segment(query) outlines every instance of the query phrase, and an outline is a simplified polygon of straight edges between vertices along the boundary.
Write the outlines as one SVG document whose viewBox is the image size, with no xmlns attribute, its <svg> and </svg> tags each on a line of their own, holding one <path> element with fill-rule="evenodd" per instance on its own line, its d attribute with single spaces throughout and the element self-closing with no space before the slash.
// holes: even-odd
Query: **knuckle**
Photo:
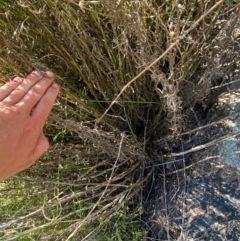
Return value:
<svg viewBox="0 0 240 241">
<path fill-rule="evenodd" d="M 13 81 L 9 81 L 11 82 L 7 82 L 3 87 L 7 88 L 15 86 L 17 84 Z"/>
<path fill-rule="evenodd" d="M 14 91 L 15 93 L 20 94 L 24 93 L 24 95 L 28 92 L 21 87 L 19 85 Z"/>
<path fill-rule="evenodd" d="M 17 106 L 15 107 L 11 107 L 11 112 L 10 113 L 15 116 L 19 116 L 22 112 L 22 107 L 21 106 Z"/>
<path fill-rule="evenodd" d="M 42 101 L 43 105 L 48 106 L 54 105 L 53 104 L 53 103 L 52 99 L 47 96 L 46 96 L 42 98 Z"/>
<path fill-rule="evenodd" d="M 8 82 L 2 86 L 1 85 L 0 92 L 4 92 L 6 89 L 11 88 L 15 88 L 17 85 L 18 84 L 14 81 L 10 81 Z"/>
<path fill-rule="evenodd" d="M 14 87 L 19 85 L 19 84 L 18 80 L 14 79 L 12 80 L 7 83 L 6 84 L 7 87 Z"/>
<path fill-rule="evenodd" d="M 36 85 L 37 86 L 31 87 L 33 88 L 29 91 L 33 94 L 36 95 L 41 95 L 41 88 L 40 87 Z"/>
<path fill-rule="evenodd" d="M 14 88 L 18 86 L 22 81 L 22 79 L 18 77 L 14 78 L 14 79 L 10 81 L 5 84 L 6 87 L 13 87 Z"/>
<path fill-rule="evenodd" d="M 22 83 L 23 79 L 19 77 L 17 77 L 15 78 L 9 82 L 15 86 L 20 85 L 18 84 Z"/>
<path fill-rule="evenodd" d="M 13 120 L 20 116 L 22 112 L 22 108 L 16 107 L 10 106 L 12 107 L 7 107 L 4 103 L 3 114 L 3 115 L 6 120 Z"/>
</svg>

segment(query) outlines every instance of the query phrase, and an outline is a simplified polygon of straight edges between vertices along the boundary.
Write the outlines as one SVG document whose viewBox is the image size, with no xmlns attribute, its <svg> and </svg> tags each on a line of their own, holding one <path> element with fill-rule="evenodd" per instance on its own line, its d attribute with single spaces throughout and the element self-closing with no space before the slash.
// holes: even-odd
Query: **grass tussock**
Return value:
<svg viewBox="0 0 240 241">
<path fill-rule="evenodd" d="M 154 164 L 149 151 L 152 141 L 167 136 L 176 136 L 189 126 L 188 119 L 195 107 L 207 100 L 212 86 L 210 70 L 204 66 L 221 31 L 234 27 L 237 7 L 232 1 L 187 1 L 149 1 L 129 0 L 115 1 L 108 0 L 94 1 L 54 0 L 12 1 L 4 0 L 0 6 L 0 74 L 4 81 L 16 75 L 24 76 L 33 69 L 45 70 L 50 69 L 56 74 L 56 80 L 61 86 L 61 93 L 46 126 L 45 132 L 51 141 L 52 146 L 47 155 L 28 171 L 1 184 L 1 209 L 0 240 L 141 240 L 141 229 L 136 221 L 141 212 L 140 204 L 142 188 L 151 175 L 151 167 L 145 171 L 145 167 Z M 199 68 L 206 78 L 199 78 Z M 228 83 L 228 78 L 220 84 Z"/>
</svg>

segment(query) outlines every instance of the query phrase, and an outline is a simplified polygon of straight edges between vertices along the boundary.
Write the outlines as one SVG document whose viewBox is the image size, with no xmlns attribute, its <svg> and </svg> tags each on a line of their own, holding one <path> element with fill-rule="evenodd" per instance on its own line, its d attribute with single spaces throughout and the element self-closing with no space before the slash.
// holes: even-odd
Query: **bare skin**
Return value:
<svg viewBox="0 0 240 241">
<path fill-rule="evenodd" d="M 54 76 L 50 71 L 43 74 L 37 71 L 34 71 L 24 79 L 17 77 L 11 81 L 0 87 L 0 181 L 5 179 L 28 168 L 35 163 L 38 158 L 49 148 L 49 143 L 43 132 L 43 127 L 48 116 L 51 110 L 60 88 L 54 83 Z"/>
</svg>

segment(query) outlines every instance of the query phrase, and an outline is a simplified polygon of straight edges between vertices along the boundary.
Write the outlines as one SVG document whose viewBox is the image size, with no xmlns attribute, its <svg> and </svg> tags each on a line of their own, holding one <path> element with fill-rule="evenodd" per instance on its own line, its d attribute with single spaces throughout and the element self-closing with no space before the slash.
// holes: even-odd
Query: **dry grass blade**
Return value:
<svg viewBox="0 0 240 241">
<path fill-rule="evenodd" d="M 105 195 L 110 183 L 112 182 L 112 179 L 115 173 L 116 166 L 119 160 L 122 150 L 122 146 L 124 139 L 124 134 L 122 134 L 121 140 L 119 144 L 119 148 L 117 157 L 113 167 L 109 178 L 107 182 L 107 184 L 100 197 L 94 205 L 90 212 L 87 215 L 82 221 L 76 224 L 77 227 L 75 229 L 68 238 L 67 241 L 71 239 L 79 231 L 85 221 L 90 218 L 91 214 L 95 211 L 96 207 L 100 204 L 99 203 Z"/>
<path fill-rule="evenodd" d="M 162 54 L 149 65 L 123 87 L 120 92 L 116 97 L 105 111 L 103 115 L 98 119 L 97 118 L 97 123 L 99 123 L 107 113 L 117 101 L 126 89 L 135 81 L 143 75 L 146 71 L 150 70 L 152 66 L 153 66 L 167 55 L 173 48 L 177 46 L 180 40 L 181 39 L 177 39 L 165 50 L 166 51 Z M 184 32 L 184 35 L 188 35 L 192 30 L 196 28 L 201 21 L 220 5 L 225 1 L 223 0 L 221 0 L 218 2 L 205 13 L 188 29 Z M 179 38 L 181 37 L 180 35 Z M 170 69 L 172 69 L 171 67 Z"/>
<path fill-rule="evenodd" d="M 99 123 L 108 112 L 111 108 L 117 101 L 126 89 L 135 81 L 139 78 L 154 65 L 160 60 L 167 54 L 168 54 L 170 50 L 178 44 L 178 41 L 177 41 L 171 45 L 164 53 L 155 60 L 148 66 L 135 77 L 130 81 L 122 88 L 120 92 L 114 100 L 110 105 L 105 111 L 103 115 L 98 119 L 97 118 L 97 123 Z"/>
</svg>

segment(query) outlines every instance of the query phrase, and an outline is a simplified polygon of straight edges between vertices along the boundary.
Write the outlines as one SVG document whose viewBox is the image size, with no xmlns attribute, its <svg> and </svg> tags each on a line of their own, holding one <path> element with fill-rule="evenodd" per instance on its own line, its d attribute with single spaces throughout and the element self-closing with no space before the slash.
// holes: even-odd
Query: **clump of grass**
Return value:
<svg viewBox="0 0 240 241">
<path fill-rule="evenodd" d="M 140 228 L 133 228 L 135 233 L 123 234 L 118 230 L 125 230 L 118 221 L 122 219 L 126 228 L 128 219 L 121 218 L 126 215 L 135 224 L 136 213 L 140 215 L 139 200 L 142 187 L 151 175 L 151 171 L 145 171 L 144 167 L 153 163 L 146 149 L 154 139 L 168 135 L 178 135 L 186 126 L 187 109 L 193 108 L 209 94 L 209 80 L 203 80 L 199 86 L 193 77 L 205 59 L 206 55 L 220 30 L 213 32 L 216 27 L 216 21 L 226 12 L 232 11 L 229 3 L 225 1 L 185 1 L 181 4 L 177 1 L 112 1 L 108 0 L 96 1 L 82 1 L 78 2 L 70 0 L 54 1 L 49 0 L 15 1 L 4 0 L 0 7 L 0 43 L 1 47 L 0 68 L 2 78 L 8 79 L 17 74 L 23 76 L 35 68 L 43 70 L 50 69 L 56 74 L 56 80 L 61 86 L 61 93 L 47 124 L 45 132 L 52 142 L 52 147 L 46 156 L 27 172 L 2 184 L 2 193 L 11 194 L 14 200 L 1 196 L 4 202 L 1 212 L 0 239 L 5 240 L 76 240 L 80 237 L 84 240 L 102 240 L 98 234 L 104 231 L 110 235 L 108 240 L 140 240 L 139 232 Z M 110 220 L 118 220 L 116 226 L 107 225 Z M 25 192 L 20 194 L 13 188 L 15 185 Z M 17 196 L 22 206 L 16 205 Z M 131 210 L 131 206 L 138 211 Z"/>
</svg>

